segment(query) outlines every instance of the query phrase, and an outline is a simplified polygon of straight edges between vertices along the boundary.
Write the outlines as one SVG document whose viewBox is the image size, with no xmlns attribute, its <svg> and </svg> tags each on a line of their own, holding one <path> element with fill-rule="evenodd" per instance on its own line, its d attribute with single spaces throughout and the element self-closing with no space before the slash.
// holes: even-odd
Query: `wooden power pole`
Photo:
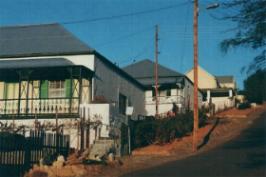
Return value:
<svg viewBox="0 0 266 177">
<path fill-rule="evenodd" d="M 155 117 L 159 116 L 158 115 L 158 106 L 159 102 L 158 97 L 158 53 L 159 55 L 158 48 L 158 40 L 159 42 L 158 33 L 158 25 L 156 25 L 155 28 L 155 64 L 154 68 L 155 82 L 155 108 L 156 110 Z"/>
<path fill-rule="evenodd" d="M 193 23 L 194 41 L 193 45 L 194 51 L 194 95 L 194 109 L 193 107 L 194 113 L 194 118 L 193 135 L 193 151 L 195 152 L 197 151 L 198 137 L 198 126 L 199 122 L 198 111 L 198 0 L 194 0 L 194 18 Z"/>
</svg>

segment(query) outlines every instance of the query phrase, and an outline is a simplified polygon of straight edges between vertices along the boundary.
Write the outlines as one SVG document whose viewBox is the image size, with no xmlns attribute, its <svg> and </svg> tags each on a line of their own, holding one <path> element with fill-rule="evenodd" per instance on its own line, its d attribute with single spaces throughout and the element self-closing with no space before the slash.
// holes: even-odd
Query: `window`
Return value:
<svg viewBox="0 0 266 177">
<path fill-rule="evenodd" d="M 167 90 L 166 91 L 166 96 L 171 96 L 171 90 L 169 89 Z"/>
<path fill-rule="evenodd" d="M 60 97 L 64 97 L 66 96 L 65 89 L 65 81 L 61 80 L 57 81 L 49 81 L 49 97 L 52 98 Z"/>
<path fill-rule="evenodd" d="M 165 97 L 166 96 L 171 96 L 171 90 L 169 89 L 165 89 L 167 90 L 160 90 L 159 92 L 159 96 Z"/>
<path fill-rule="evenodd" d="M 209 96 L 214 97 L 229 97 L 229 93 L 227 92 L 211 92 L 211 95 Z"/>
<path fill-rule="evenodd" d="M 127 97 L 122 94 L 119 94 L 119 113 L 125 115 L 126 113 L 127 99 Z"/>
<path fill-rule="evenodd" d="M 171 96 L 171 89 L 165 89 L 163 90 L 158 90 L 158 96 L 161 97 L 167 97 Z M 155 91 L 153 88 L 152 93 L 152 97 L 155 98 L 156 94 L 155 96 Z"/>
</svg>

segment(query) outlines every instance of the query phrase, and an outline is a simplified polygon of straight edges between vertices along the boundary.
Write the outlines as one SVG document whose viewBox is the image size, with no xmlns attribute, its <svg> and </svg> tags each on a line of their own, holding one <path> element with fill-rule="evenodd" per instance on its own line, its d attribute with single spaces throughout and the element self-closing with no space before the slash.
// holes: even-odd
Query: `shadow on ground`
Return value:
<svg viewBox="0 0 266 177">
<path fill-rule="evenodd" d="M 220 123 L 220 119 L 218 118 L 217 118 L 214 125 L 213 126 L 205 136 L 202 143 L 196 148 L 200 149 L 207 144 L 210 139 L 210 136 L 215 129 L 218 125 Z"/>
</svg>

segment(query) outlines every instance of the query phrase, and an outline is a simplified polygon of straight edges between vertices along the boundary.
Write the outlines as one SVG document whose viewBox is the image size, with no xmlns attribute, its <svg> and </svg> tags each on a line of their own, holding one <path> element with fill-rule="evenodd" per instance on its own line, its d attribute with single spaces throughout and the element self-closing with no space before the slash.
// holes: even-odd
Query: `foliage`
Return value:
<svg viewBox="0 0 266 177">
<path fill-rule="evenodd" d="M 174 140 L 174 139 L 182 137 L 188 134 L 192 131 L 193 127 L 193 112 L 188 112 L 184 114 L 179 114 L 175 117 L 170 117 L 162 119 L 149 118 L 144 120 L 138 121 L 132 121 L 131 124 L 131 138 L 132 142 L 131 143 L 133 148 L 141 147 L 146 146 L 153 143 L 162 144 L 168 143 Z M 205 114 L 202 112 L 200 112 L 199 117 L 199 126 L 204 126 L 206 123 L 207 118 Z"/>
<path fill-rule="evenodd" d="M 56 161 L 58 154 L 59 153 L 54 153 L 52 154 L 44 154 L 43 158 L 43 162 L 41 162 L 45 165 L 52 165 L 53 162 Z"/>
<path fill-rule="evenodd" d="M 234 37 L 228 39 L 222 40 L 221 47 L 222 51 L 227 52 L 231 48 L 239 47 L 239 46 L 243 47 L 247 47 L 255 49 L 258 49 L 262 52 L 257 56 L 255 57 L 253 61 L 249 66 L 247 72 L 250 72 L 258 69 L 262 69 L 266 67 L 266 48 L 265 50 L 266 42 L 266 0 L 233 0 L 231 1 L 227 1 L 221 5 L 231 14 L 226 14 L 222 19 L 230 20 L 237 23 L 237 28 L 233 30 L 237 31 L 236 32 Z"/>
<path fill-rule="evenodd" d="M 240 104 L 239 103 L 238 109 L 246 109 L 251 107 L 250 103 L 249 102 L 245 102 Z"/>
<path fill-rule="evenodd" d="M 146 146 L 153 143 L 155 138 L 157 126 L 155 119 L 145 119 L 145 120 L 133 122 L 132 120 L 131 125 L 131 138 L 132 142 L 131 143 L 133 148 L 136 147 Z"/>
<path fill-rule="evenodd" d="M 249 76 L 244 82 L 244 87 L 246 96 L 250 103 L 251 102 L 261 103 L 266 100 L 266 70 L 258 70 L 257 72 Z"/>
</svg>

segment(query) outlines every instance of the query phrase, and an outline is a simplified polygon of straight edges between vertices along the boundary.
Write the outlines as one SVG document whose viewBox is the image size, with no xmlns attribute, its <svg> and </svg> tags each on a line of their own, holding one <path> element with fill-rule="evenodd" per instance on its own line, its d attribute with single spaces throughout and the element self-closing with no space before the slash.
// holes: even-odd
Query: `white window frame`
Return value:
<svg viewBox="0 0 266 177">
<path fill-rule="evenodd" d="M 62 98 L 66 97 L 66 91 L 65 84 L 65 80 L 58 80 L 54 81 L 49 81 L 49 87 L 48 92 L 49 98 Z"/>
</svg>

